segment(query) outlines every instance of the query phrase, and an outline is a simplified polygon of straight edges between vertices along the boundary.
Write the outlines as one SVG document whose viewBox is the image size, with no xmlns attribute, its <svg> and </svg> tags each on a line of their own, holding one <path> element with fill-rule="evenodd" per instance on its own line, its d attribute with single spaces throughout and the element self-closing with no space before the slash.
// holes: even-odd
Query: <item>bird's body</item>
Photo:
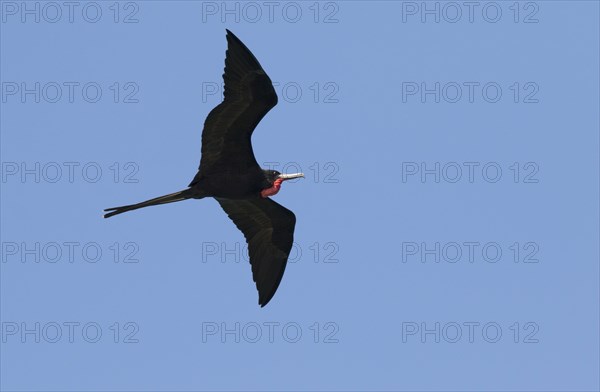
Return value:
<svg viewBox="0 0 600 392">
<path fill-rule="evenodd" d="M 201 161 L 198 171 L 187 189 L 132 205 L 107 209 L 106 218 L 131 210 L 189 199 L 200 199 L 213 196 L 247 239 L 254 280 L 259 292 L 259 304 L 264 307 L 272 298 L 280 283 L 292 245 L 296 219 L 293 213 L 268 197 L 278 193 L 282 182 L 288 179 L 302 177 L 301 173 L 286 175 L 273 170 L 262 170 L 256 161 L 251 144 L 251 135 L 255 128 L 268 111 L 277 104 L 277 96 L 270 79 L 254 56 L 237 37 L 227 30 L 228 49 L 226 54 L 224 78 L 224 101 L 210 112 L 205 121 L 202 136 Z"/>
<path fill-rule="evenodd" d="M 222 171 L 213 173 L 212 175 L 200 176 L 195 177 L 190 185 L 191 189 L 197 190 L 199 196 L 209 195 L 212 197 L 219 197 L 231 199 L 243 199 L 253 197 L 258 197 L 260 193 L 265 187 L 269 186 L 268 180 L 262 170 L 256 166 L 243 171 Z"/>
</svg>

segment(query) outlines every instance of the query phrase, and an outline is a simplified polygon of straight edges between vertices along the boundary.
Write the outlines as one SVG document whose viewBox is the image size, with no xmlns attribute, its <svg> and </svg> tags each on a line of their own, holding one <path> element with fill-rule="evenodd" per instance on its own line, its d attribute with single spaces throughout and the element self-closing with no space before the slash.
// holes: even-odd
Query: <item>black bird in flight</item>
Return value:
<svg viewBox="0 0 600 392">
<path fill-rule="evenodd" d="M 205 121 L 202 136 L 201 161 L 198 171 L 187 189 L 136 204 L 106 209 L 105 218 L 140 208 L 192 199 L 215 198 L 233 222 L 246 238 L 253 275 L 259 294 L 259 305 L 264 306 L 271 300 L 281 281 L 292 245 L 296 219 L 295 214 L 268 197 L 278 193 L 283 181 L 305 176 L 301 173 L 293 174 L 283 174 L 277 171 L 261 169 L 255 158 L 251 143 L 251 136 L 255 128 L 268 111 L 276 105 L 278 101 L 272 82 L 250 50 L 230 31 L 226 29 L 228 46 L 223 77 L 224 81 L 224 100 L 210 112 Z"/>
</svg>

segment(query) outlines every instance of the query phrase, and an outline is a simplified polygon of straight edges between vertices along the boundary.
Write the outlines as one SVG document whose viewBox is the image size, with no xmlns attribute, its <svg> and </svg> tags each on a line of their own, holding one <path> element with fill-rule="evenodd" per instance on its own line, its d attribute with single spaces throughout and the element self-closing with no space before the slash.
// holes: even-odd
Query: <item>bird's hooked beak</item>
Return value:
<svg viewBox="0 0 600 392">
<path fill-rule="evenodd" d="M 282 174 L 278 175 L 277 179 L 280 179 L 284 181 L 287 180 L 299 178 L 303 178 L 305 177 L 303 173 L 295 173 L 293 174 Z"/>
</svg>

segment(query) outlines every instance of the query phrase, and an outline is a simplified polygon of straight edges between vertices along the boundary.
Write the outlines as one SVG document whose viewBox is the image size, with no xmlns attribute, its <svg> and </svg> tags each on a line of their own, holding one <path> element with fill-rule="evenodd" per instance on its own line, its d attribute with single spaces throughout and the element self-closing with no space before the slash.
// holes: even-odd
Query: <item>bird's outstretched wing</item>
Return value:
<svg viewBox="0 0 600 392">
<path fill-rule="evenodd" d="M 258 197 L 253 199 L 233 200 L 217 198 L 221 206 L 245 237 L 248 244 L 249 257 L 252 268 L 253 277 L 259 293 L 259 305 L 264 306 L 269 302 L 275 293 L 281 281 L 293 243 L 293 236 L 296 220 L 294 213 L 269 198 Z"/>
<path fill-rule="evenodd" d="M 228 48 L 226 53 L 224 76 L 224 101 L 213 109 L 206 118 L 202 135 L 201 161 L 198 174 L 191 185 L 193 185 L 199 176 L 235 170 L 244 170 L 258 165 L 253 152 L 251 142 L 251 135 L 257 125 L 270 109 L 277 104 L 278 99 L 270 79 L 252 53 L 234 34 L 227 30 L 227 36 Z"/>
</svg>

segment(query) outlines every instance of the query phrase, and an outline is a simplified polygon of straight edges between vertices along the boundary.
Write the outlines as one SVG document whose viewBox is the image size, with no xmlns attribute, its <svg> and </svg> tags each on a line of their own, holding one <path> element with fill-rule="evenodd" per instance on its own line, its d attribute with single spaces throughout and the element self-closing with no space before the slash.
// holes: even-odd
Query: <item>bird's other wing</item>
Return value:
<svg viewBox="0 0 600 392">
<path fill-rule="evenodd" d="M 253 277 L 259 293 L 259 305 L 264 306 L 269 302 L 275 293 L 282 278 L 293 242 L 293 237 L 296 220 L 294 213 L 271 199 L 258 197 L 253 199 L 233 200 L 217 198 L 221 206 L 245 237 L 248 244 L 249 257 L 252 268 Z"/>
<path fill-rule="evenodd" d="M 250 50 L 232 33 L 227 29 L 227 36 L 228 48 L 226 53 L 224 76 L 224 101 L 213 109 L 206 118 L 202 135 L 201 160 L 199 170 L 199 175 L 234 170 L 244 170 L 250 167 L 258 165 L 253 152 L 251 142 L 251 135 L 257 125 L 270 109 L 276 105 L 278 100 L 272 82 Z"/>
</svg>

